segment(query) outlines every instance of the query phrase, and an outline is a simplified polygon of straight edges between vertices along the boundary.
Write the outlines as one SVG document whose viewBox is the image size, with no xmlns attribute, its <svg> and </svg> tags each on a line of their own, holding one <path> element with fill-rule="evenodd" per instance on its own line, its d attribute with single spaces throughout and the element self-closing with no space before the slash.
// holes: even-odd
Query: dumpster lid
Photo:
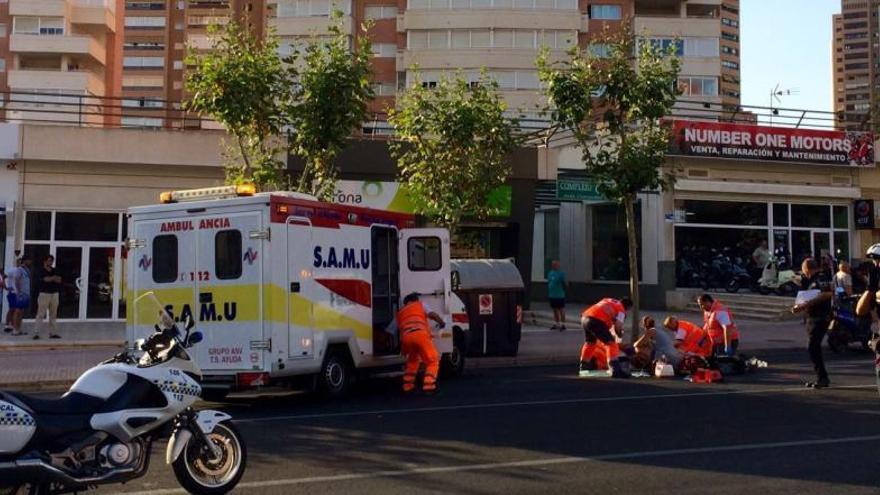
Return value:
<svg viewBox="0 0 880 495">
<path fill-rule="evenodd" d="M 457 259 L 451 261 L 451 271 L 458 272 L 459 280 L 458 290 L 476 289 L 517 289 L 524 290 L 524 284 L 520 272 L 511 259 Z"/>
</svg>

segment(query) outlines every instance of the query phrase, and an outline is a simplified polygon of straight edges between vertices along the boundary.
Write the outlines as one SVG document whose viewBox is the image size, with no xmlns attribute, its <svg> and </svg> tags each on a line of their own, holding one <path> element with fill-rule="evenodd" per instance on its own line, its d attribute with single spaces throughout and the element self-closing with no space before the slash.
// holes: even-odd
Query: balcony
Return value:
<svg viewBox="0 0 880 495">
<path fill-rule="evenodd" d="M 313 16 L 311 17 L 278 17 L 269 19 L 270 26 L 274 28 L 279 36 L 302 36 L 321 35 L 330 34 L 328 29 L 331 24 L 329 17 L 321 16 Z M 350 15 L 343 16 L 343 32 L 349 36 L 353 31 L 353 21 Z"/>
<path fill-rule="evenodd" d="M 647 33 L 648 36 L 681 37 L 687 36 L 698 37 L 711 37 L 720 38 L 721 34 L 721 24 L 719 19 L 689 18 L 646 17 L 636 16 L 634 23 L 634 32 L 639 33 Z"/>
<path fill-rule="evenodd" d="M 86 92 L 99 96 L 105 94 L 105 86 L 103 80 L 92 72 L 84 71 L 63 71 L 18 69 L 8 71 L 8 86 L 13 90 L 49 89 L 76 92 Z"/>
<path fill-rule="evenodd" d="M 537 29 L 575 30 L 586 33 L 588 24 L 584 16 L 576 11 L 555 10 L 507 9 L 469 9 L 467 10 L 409 10 L 398 16 L 398 32 L 417 29 L 459 29 L 478 28 Z"/>
<path fill-rule="evenodd" d="M 70 19 L 72 24 L 97 25 L 105 27 L 111 31 L 115 32 L 116 28 L 115 9 L 115 2 L 112 0 L 68 0 L 71 8 L 70 13 Z"/>
<path fill-rule="evenodd" d="M 418 66 L 422 69 L 434 69 L 453 70 L 459 68 L 477 68 L 482 67 L 512 69 L 535 69 L 535 60 L 538 54 L 538 49 L 482 48 L 456 49 L 437 48 L 420 48 L 416 49 L 408 49 L 398 55 L 398 61 L 397 70 L 407 70 L 414 66 Z M 553 49 L 550 54 L 550 61 L 560 61 L 566 58 L 565 50 Z"/>
<path fill-rule="evenodd" d="M 9 0 L 9 15 L 14 16 L 36 16 L 59 17 L 66 17 L 67 11 L 67 4 L 66 0 Z"/>
<path fill-rule="evenodd" d="M 19 53 L 62 54 L 88 55 L 101 64 L 106 65 L 106 47 L 99 43 L 94 38 L 87 36 L 49 36 L 14 34 L 10 36 L 10 52 Z"/>
</svg>

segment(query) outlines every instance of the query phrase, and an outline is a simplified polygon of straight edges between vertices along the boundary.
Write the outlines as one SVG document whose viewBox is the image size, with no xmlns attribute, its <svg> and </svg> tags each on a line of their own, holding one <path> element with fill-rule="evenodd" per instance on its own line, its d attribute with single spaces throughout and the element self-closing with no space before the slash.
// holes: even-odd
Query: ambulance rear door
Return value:
<svg viewBox="0 0 880 495">
<path fill-rule="evenodd" d="M 129 342 L 149 336 L 154 330 L 154 325 L 158 322 L 154 302 L 139 298 L 148 292 L 152 292 L 176 320 L 180 321 L 193 313 L 193 305 L 196 295 L 195 287 L 189 280 L 189 274 L 195 272 L 195 254 L 197 238 L 193 222 L 184 212 L 171 211 L 164 214 L 133 215 L 130 221 L 128 265 L 130 308 L 128 312 Z"/>
<path fill-rule="evenodd" d="M 418 293 L 422 302 L 446 320 L 447 331 L 437 333 L 441 338 L 435 342 L 440 352 L 448 352 L 452 345 L 452 338 L 448 305 L 451 298 L 450 269 L 449 255 L 450 251 L 449 232 L 444 229 L 405 229 L 401 231 L 399 247 L 400 279 L 400 293 L 402 298 L 411 293 Z"/>
<path fill-rule="evenodd" d="M 196 347 L 197 360 L 205 372 L 224 372 L 248 370 L 264 370 L 271 341 L 264 335 L 263 306 L 263 265 L 268 234 L 263 225 L 263 216 L 261 210 L 235 211 L 220 208 L 216 213 L 206 214 L 192 219 L 198 235 L 196 261 L 196 270 L 185 275 L 197 289 L 194 311 L 196 326 L 204 335 L 204 342 Z"/>
</svg>

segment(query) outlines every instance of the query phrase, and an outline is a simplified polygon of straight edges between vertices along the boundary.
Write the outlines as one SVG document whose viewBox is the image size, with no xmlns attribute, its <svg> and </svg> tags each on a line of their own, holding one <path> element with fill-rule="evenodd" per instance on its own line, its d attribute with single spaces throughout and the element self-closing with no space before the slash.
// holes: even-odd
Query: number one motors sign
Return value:
<svg viewBox="0 0 880 495">
<path fill-rule="evenodd" d="M 670 151 L 671 155 L 763 161 L 783 162 L 858 167 L 875 167 L 874 133 L 851 131 L 832 131 L 724 123 L 675 120 L 673 124 L 673 135 Z"/>
</svg>

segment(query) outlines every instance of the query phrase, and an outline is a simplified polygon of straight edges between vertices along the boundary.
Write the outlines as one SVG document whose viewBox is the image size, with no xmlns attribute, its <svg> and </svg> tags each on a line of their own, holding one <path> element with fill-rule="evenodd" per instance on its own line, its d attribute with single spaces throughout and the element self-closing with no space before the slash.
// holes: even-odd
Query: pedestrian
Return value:
<svg viewBox="0 0 880 495">
<path fill-rule="evenodd" d="M 632 307 L 632 301 L 627 298 L 618 299 L 606 298 L 584 310 L 581 317 L 581 325 L 584 331 L 585 339 L 581 352 L 580 371 L 591 371 L 591 361 L 598 340 L 608 348 L 607 360 L 609 369 L 613 369 L 612 363 L 617 359 L 620 353 L 618 341 L 623 332 L 623 326 L 626 316 L 626 311 Z"/>
<path fill-rule="evenodd" d="M 769 249 L 767 240 L 762 240 L 758 247 L 753 251 L 752 256 L 752 260 L 757 270 L 763 270 L 769 262 L 771 258 L 771 254 Z"/>
<path fill-rule="evenodd" d="M 548 291 L 548 299 L 554 315 L 554 325 L 550 328 L 553 330 L 566 331 L 566 317 L 565 312 L 566 294 L 567 282 L 565 272 L 560 269 L 560 262 L 554 259 L 551 263 L 551 270 L 547 273 Z"/>
<path fill-rule="evenodd" d="M 853 296 L 853 278 L 851 272 L 851 267 L 849 263 L 845 261 L 843 261 L 839 264 L 838 271 L 835 275 L 834 282 L 834 287 L 835 291 L 838 289 L 842 289 L 845 296 Z"/>
<path fill-rule="evenodd" d="M 830 280 L 822 270 L 816 259 L 807 257 L 802 264 L 803 275 L 801 285 L 801 291 L 817 291 L 816 295 L 809 300 L 800 302 L 792 308 L 792 313 L 805 313 L 805 327 L 808 338 L 808 350 L 816 375 L 816 381 L 810 381 L 805 384 L 808 388 L 826 388 L 831 384 L 824 363 L 822 351 L 822 342 L 827 332 L 832 313 L 832 285 Z"/>
<path fill-rule="evenodd" d="M 57 331 L 56 320 L 59 301 L 59 294 L 62 281 L 62 277 L 58 276 L 54 267 L 54 258 L 51 254 L 44 258 L 42 267 L 36 280 L 36 284 L 38 288 L 36 323 L 33 339 L 36 340 L 40 338 L 40 332 L 45 323 L 46 318 L 48 313 L 49 326 L 50 328 L 49 339 L 59 339 L 61 338 Z"/>
<path fill-rule="evenodd" d="M 703 313 L 704 319 L 704 328 L 712 341 L 713 347 L 713 355 L 718 356 L 735 356 L 739 345 L 739 333 L 737 328 L 733 321 L 732 313 L 720 301 L 716 301 L 710 294 L 703 294 L 696 299 Z"/>
<path fill-rule="evenodd" d="M 433 343 L 431 330 L 428 322 L 429 318 L 435 321 L 442 328 L 446 325 L 441 317 L 420 301 L 418 294 L 413 293 L 406 296 L 403 301 L 404 305 L 397 314 L 397 325 L 400 335 L 402 352 L 407 358 L 404 372 L 402 388 L 405 393 L 412 393 L 416 387 L 416 378 L 421 364 L 425 363 L 425 369 L 422 386 L 422 391 L 428 394 L 436 394 L 436 384 L 439 371 L 439 355 Z"/>
<path fill-rule="evenodd" d="M 32 264 L 32 258 L 28 255 L 24 255 L 19 262 L 19 266 L 12 271 L 8 277 L 7 284 L 8 293 L 7 297 L 12 313 L 11 324 L 13 328 L 12 335 L 18 336 L 26 334 L 22 331 L 22 320 L 26 309 L 30 307 L 30 289 L 31 283 L 30 276 L 30 272 Z"/>
</svg>

